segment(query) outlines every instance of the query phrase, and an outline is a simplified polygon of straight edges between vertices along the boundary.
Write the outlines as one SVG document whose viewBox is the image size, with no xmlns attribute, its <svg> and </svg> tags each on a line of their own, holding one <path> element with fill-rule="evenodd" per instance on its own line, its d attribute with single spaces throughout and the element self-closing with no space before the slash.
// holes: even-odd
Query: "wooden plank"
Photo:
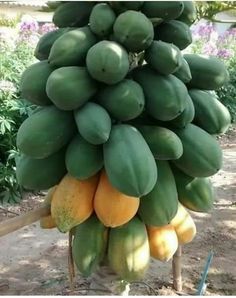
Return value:
<svg viewBox="0 0 236 298">
<path fill-rule="evenodd" d="M 6 235 L 19 229 L 23 227 L 33 223 L 39 220 L 40 220 L 40 218 L 45 216 L 50 215 L 50 206 L 43 206 L 31 211 L 27 212 L 27 213 L 10 219 L 2 222 L 0 224 L 0 237 Z"/>
</svg>

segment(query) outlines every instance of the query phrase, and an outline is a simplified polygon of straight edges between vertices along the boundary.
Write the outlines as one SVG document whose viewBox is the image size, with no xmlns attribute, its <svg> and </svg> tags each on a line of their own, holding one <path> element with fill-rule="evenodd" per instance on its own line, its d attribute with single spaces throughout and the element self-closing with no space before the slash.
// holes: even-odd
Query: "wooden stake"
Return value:
<svg viewBox="0 0 236 298">
<path fill-rule="evenodd" d="M 0 223 L 0 237 L 6 235 L 19 229 L 23 227 L 33 223 L 37 221 L 42 217 L 50 215 L 50 206 L 43 206 L 31 211 L 30 211 L 23 215 L 17 216 L 8 220 L 4 221 Z"/>
<path fill-rule="evenodd" d="M 179 246 L 175 254 L 174 255 L 172 263 L 173 279 L 173 287 L 176 291 L 181 292 L 182 290 L 182 282 L 181 265 L 181 261 L 182 249 L 180 245 Z"/>
<path fill-rule="evenodd" d="M 69 232 L 69 236 L 68 253 L 68 263 L 69 277 L 70 287 L 71 291 L 74 291 L 74 282 L 75 272 L 73 256 L 72 251 L 72 246 L 73 234 L 71 230 Z"/>
</svg>

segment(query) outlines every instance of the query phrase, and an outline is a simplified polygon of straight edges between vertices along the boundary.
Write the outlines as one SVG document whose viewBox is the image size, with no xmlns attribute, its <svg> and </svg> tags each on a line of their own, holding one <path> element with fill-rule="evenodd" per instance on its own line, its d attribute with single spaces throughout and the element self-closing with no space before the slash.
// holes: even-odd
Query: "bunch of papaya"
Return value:
<svg viewBox="0 0 236 298">
<path fill-rule="evenodd" d="M 39 61 L 26 69 L 22 76 L 20 88 L 22 97 L 39 107 L 22 123 L 17 135 L 17 145 L 21 155 L 16 165 L 17 179 L 22 187 L 32 190 L 50 190 L 45 203 L 51 205 L 51 215 L 41 220 L 41 228 L 57 227 L 60 232 L 65 233 L 73 230 L 73 254 L 76 266 L 83 276 L 88 276 L 98 268 L 104 258 L 121 278 L 128 281 L 141 279 L 147 270 L 151 257 L 163 261 L 171 259 L 178 246 L 191 242 L 196 233 L 196 227 L 188 209 L 197 212 L 209 212 L 213 206 L 214 194 L 209 177 L 218 172 L 222 165 L 222 152 L 215 135 L 227 132 L 231 121 L 227 108 L 219 102 L 214 92 L 228 81 L 228 73 L 223 63 L 215 57 L 182 53 L 192 42 L 190 27 L 194 21 L 196 12 L 193 1 L 126 1 L 118 2 L 66 1 L 58 4 L 52 19 L 57 28 L 41 37 L 35 50 L 35 56 Z"/>
</svg>

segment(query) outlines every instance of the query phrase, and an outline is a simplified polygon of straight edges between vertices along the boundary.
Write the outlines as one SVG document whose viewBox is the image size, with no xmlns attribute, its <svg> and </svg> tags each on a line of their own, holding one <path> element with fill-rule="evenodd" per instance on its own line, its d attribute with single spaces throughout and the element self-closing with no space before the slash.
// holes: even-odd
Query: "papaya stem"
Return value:
<svg viewBox="0 0 236 298">
<path fill-rule="evenodd" d="M 68 248 L 68 263 L 69 277 L 70 287 L 71 291 L 74 291 L 74 282 L 75 272 L 73 256 L 72 251 L 72 242 L 73 234 L 71 230 L 69 232 L 69 239 L 68 243 L 69 241 Z"/>
<path fill-rule="evenodd" d="M 173 287 L 176 291 L 181 292 L 182 290 L 182 280 L 181 265 L 181 261 L 182 249 L 180 245 L 179 244 L 178 248 L 173 257 L 172 265 L 173 279 Z"/>
</svg>

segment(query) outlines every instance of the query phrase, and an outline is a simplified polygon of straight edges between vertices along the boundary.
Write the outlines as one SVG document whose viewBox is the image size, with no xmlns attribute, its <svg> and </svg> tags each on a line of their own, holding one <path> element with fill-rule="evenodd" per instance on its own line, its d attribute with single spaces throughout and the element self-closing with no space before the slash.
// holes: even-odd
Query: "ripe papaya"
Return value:
<svg viewBox="0 0 236 298">
<path fill-rule="evenodd" d="M 149 242 L 150 250 L 151 257 L 161 261 L 168 261 L 172 258 L 178 247 L 178 240 L 174 227 L 169 224 L 161 227 L 156 227 L 148 226 L 147 229 Z"/>
<path fill-rule="evenodd" d="M 98 186 L 96 192 L 94 200 L 94 209 L 99 219 L 105 226 L 114 228 L 122 225 L 126 223 L 135 216 L 138 209 L 139 203 L 140 202 L 139 198 L 135 197 L 128 196 L 120 192 L 112 186 L 108 179 L 108 178 L 106 173 L 104 169 L 101 174 Z"/>
<path fill-rule="evenodd" d="M 146 65 L 141 67 L 138 67 L 132 71 L 132 75 L 135 81 L 137 81 L 142 87 L 144 92 L 146 103 L 146 109 L 149 114 L 154 118 L 158 120 L 164 121 L 168 121 L 173 119 L 177 117 L 185 108 L 188 94 L 187 89 L 183 82 L 178 79 L 172 75 L 164 76 L 159 74 Z"/>
<path fill-rule="evenodd" d="M 40 106 L 51 105 L 52 103 L 47 94 L 46 93 L 46 85 L 48 78 L 53 71 L 55 71 L 53 67 L 49 65 L 47 61 L 42 61 L 35 63 L 30 66 L 26 69 L 22 75 L 20 83 L 20 87 L 21 97 L 27 100 L 32 103 Z"/>
<path fill-rule="evenodd" d="M 93 33 L 101 37 L 105 37 L 109 35 L 112 31 L 114 22 L 115 22 L 116 16 L 115 12 L 112 10 L 111 6 L 106 3 L 99 3 L 94 6 L 90 15 L 89 24 L 91 29 Z"/>
<path fill-rule="evenodd" d="M 118 120 L 125 121 L 135 118 L 142 113 L 145 104 L 145 100 L 143 90 L 141 86 L 136 82 L 130 79 L 126 79 L 116 84 L 111 86 L 107 86 L 100 91 L 98 95 L 98 100 L 99 104 L 103 106 L 110 114 L 114 118 Z"/>
<path fill-rule="evenodd" d="M 137 129 L 139 130 L 146 141 L 152 152 L 155 159 L 164 160 L 178 159 L 183 153 L 183 147 L 181 141 L 177 135 L 172 131 L 166 128 L 157 126 L 143 125 L 136 125 Z"/>
<path fill-rule="evenodd" d="M 169 165 L 167 161 L 156 161 L 157 166 L 158 170 L 158 178 L 156 183 L 154 187 L 151 192 L 144 196 L 140 200 L 140 205 L 138 211 L 139 216 L 145 224 L 152 226 L 161 226 L 169 224 L 171 220 L 176 214 L 178 206 L 178 198 L 176 186 L 173 174 Z"/>
<path fill-rule="evenodd" d="M 175 19 L 180 16 L 184 8 L 184 6 L 183 1 L 144 1 L 144 3 L 141 9 L 142 12 L 149 18 L 159 18 L 165 21 L 167 21 Z"/>
<path fill-rule="evenodd" d="M 95 81 L 90 77 L 85 67 L 73 66 L 66 67 L 62 67 L 55 70 L 52 73 L 49 77 L 46 86 L 46 91 L 48 96 L 52 101 L 59 109 L 66 110 L 73 110 L 78 108 L 91 98 L 97 91 L 97 85 Z"/>
<path fill-rule="evenodd" d="M 83 138 L 88 142 L 94 145 L 104 144 L 108 139 L 110 134 L 111 128 L 111 118 L 107 112 L 104 108 L 97 104 L 92 102 L 88 102 L 82 107 L 74 112 L 75 120 L 79 131 Z"/>
<path fill-rule="evenodd" d="M 65 159 L 67 169 L 69 174 L 78 179 L 83 180 L 88 178 L 96 174 L 103 166 L 103 156 L 102 147 L 93 145 L 89 143 L 78 134 L 77 134 L 68 146 L 67 149 Z"/>
<path fill-rule="evenodd" d="M 112 128 L 109 140 L 103 145 L 104 161 L 105 169 L 109 180 L 113 186 L 126 195 L 138 197 L 142 196 L 150 192 L 156 183 L 157 177 L 157 169 L 154 158 L 146 142 L 139 131 L 133 126 L 125 124 L 115 125 Z"/>
<path fill-rule="evenodd" d="M 200 127 L 206 131 L 211 134 L 218 134 L 225 133 L 228 129 L 231 123 L 231 117 L 229 112 L 227 108 L 217 99 L 217 95 L 211 92 L 195 89 L 190 89 L 189 94 L 192 99 L 195 109 L 195 113 L 194 122 Z"/>
<path fill-rule="evenodd" d="M 40 227 L 43 229 L 48 229 L 55 228 L 56 226 L 56 224 L 54 220 L 50 213 L 50 215 L 42 217 L 40 220 Z M 56 188 L 56 186 L 55 186 L 51 188 L 50 188 L 44 200 L 43 205 L 47 206 L 51 206 L 52 196 L 53 198 L 53 193 L 55 192 Z"/>
<path fill-rule="evenodd" d="M 195 22 L 197 16 L 196 12 L 196 8 L 194 2 L 195 1 L 183 1 L 184 7 L 184 8 L 181 14 L 177 19 L 178 20 L 185 23 L 189 26 Z"/>
<path fill-rule="evenodd" d="M 52 217 L 55 221 L 58 228 L 60 232 L 65 233 L 74 227 L 83 222 L 93 213 L 93 200 L 97 186 L 98 182 L 98 175 L 94 176 L 82 181 L 75 178 L 67 174 L 61 181 L 58 185 L 53 195 L 51 206 L 51 213 Z"/>
<path fill-rule="evenodd" d="M 215 138 L 200 128 L 192 124 L 188 124 L 184 129 L 174 129 L 174 132 L 178 135 L 182 142 L 183 146 L 183 155 L 177 160 L 172 161 L 176 166 L 186 174 L 193 177 L 207 177 L 215 174 L 221 168 L 222 164 L 222 152 L 220 147 Z"/>
<path fill-rule="evenodd" d="M 181 66 L 183 59 L 180 51 L 175 45 L 161 41 L 153 41 L 153 42 L 149 48 L 145 51 L 145 60 L 152 68 L 156 70 L 160 73 L 164 75 L 168 75 L 173 73 L 177 71 Z"/>
<path fill-rule="evenodd" d="M 145 225 L 136 216 L 126 224 L 119 227 L 110 229 L 108 244 L 108 260 L 111 267 L 120 278 L 126 281 L 133 281 L 138 280 L 142 278 L 146 272 L 149 266 L 150 256 L 150 250 L 148 241 L 148 237 Z"/>
<path fill-rule="evenodd" d="M 217 58 L 212 56 L 203 55 L 195 54 L 185 54 L 184 57 L 189 65 L 192 77 L 191 81 L 187 84 L 191 88 L 195 88 L 207 90 L 214 90 L 219 88 L 223 86 L 229 79 L 229 75 L 224 63 Z"/>
<path fill-rule="evenodd" d="M 178 210 L 175 216 L 170 223 L 174 228 L 178 238 L 178 241 L 180 245 L 189 243 L 193 240 L 196 234 L 196 227 L 194 222 L 191 216 L 187 210 L 179 203 L 178 208 Z"/>
<path fill-rule="evenodd" d="M 148 48 L 151 44 L 153 40 L 154 36 L 154 31 L 153 26 L 151 22 L 143 13 L 132 10 L 127 10 L 119 15 L 116 19 L 113 28 L 114 35 L 115 39 L 125 47 L 128 51 L 135 52 L 140 52 Z"/>
<path fill-rule="evenodd" d="M 192 78 L 192 77 L 191 73 L 190 68 L 187 62 L 184 58 L 182 58 L 182 62 L 181 66 L 177 69 L 177 71 L 172 74 L 174 75 L 184 83 L 188 83 Z"/>
<path fill-rule="evenodd" d="M 182 172 L 175 167 L 172 168 L 175 178 L 178 194 L 178 198 L 182 205 L 191 210 L 197 212 L 209 212 L 213 208 L 214 198 L 214 193 L 212 184 L 209 178 L 200 178 L 198 177 L 194 178 L 187 175 Z"/>
<path fill-rule="evenodd" d="M 88 277 L 98 268 L 99 264 L 103 259 L 105 255 L 107 244 L 108 229 L 100 222 L 94 214 L 85 221 L 74 228 L 74 236 L 72 246 L 72 252 L 73 258 L 77 268 L 84 277 Z"/>
<path fill-rule="evenodd" d="M 63 27 L 81 27 L 87 25 L 89 21 L 89 16 L 91 12 L 94 5 L 94 2 L 90 1 L 69 1 L 64 3 L 62 2 L 56 9 L 53 16 L 53 22 L 56 26 L 60 28 Z"/>
<path fill-rule="evenodd" d="M 49 54 L 52 46 L 57 39 L 65 33 L 73 29 L 71 28 L 58 28 L 58 29 L 48 32 L 41 36 L 37 44 L 34 52 L 34 56 L 39 60 L 44 60 L 48 59 Z"/>
<path fill-rule="evenodd" d="M 71 139 L 76 132 L 76 127 L 75 122 L 73 118 L 73 114 L 69 112 L 62 111 L 58 109 L 54 106 L 43 107 L 39 112 L 35 113 L 25 120 L 20 127 L 18 131 L 16 141 L 18 149 L 23 153 L 33 158 L 45 158 L 51 155 L 56 152 L 67 144 Z"/>
<path fill-rule="evenodd" d="M 17 180 L 20 185 L 26 189 L 33 190 L 45 190 L 59 183 L 60 181 L 66 173 L 65 160 L 65 150 L 64 148 L 52 155 L 44 159 L 34 159 L 29 157 L 25 155 L 21 155 L 19 159 L 16 164 L 16 174 Z"/>
<path fill-rule="evenodd" d="M 129 68 L 129 61 L 128 54 L 122 46 L 115 42 L 103 40 L 99 42 L 90 48 L 87 54 L 86 61 L 87 68 L 90 75 L 95 79 L 101 82 L 108 84 L 113 84 L 117 83 L 123 79 L 128 72 Z"/>
<path fill-rule="evenodd" d="M 93 33 L 88 26 L 86 26 L 81 28 L 75 29 L 65 33 L 61 36 L 53 43 L 49 56 L 48 60 L 51 65 L 59 67 L 66 66 L 74 66 L 79 65 L 83 66 L 85 64 L 85 60 L 88 50 L 92 46 L 96 43 L 96 37 Z"/>
<path fill-rule="evenodd" d="M 176 46 L 181 50 L 185 49 L 188 46 L 192 43 L 192 36 L 189 26 L 184 23 L 180 21 L 175 20 L 171 20 L 171 21 L 164 23 L 162 23 L 155 28 L 155 39 L 157 40 L 161 40 L 169 43 L 173 43 Z"/>
<path fill-rule="evenodd" d="M 183 112 L 178 116 L 174 119 L 169 122 L 170 125 L 179 128 L 184 128 L 185 126 L 193 121 L 195 114 L 195 110 L 193 102 L 190 96 L 188 94 L 187 99 L 187 104 Z"/>
</svg>

